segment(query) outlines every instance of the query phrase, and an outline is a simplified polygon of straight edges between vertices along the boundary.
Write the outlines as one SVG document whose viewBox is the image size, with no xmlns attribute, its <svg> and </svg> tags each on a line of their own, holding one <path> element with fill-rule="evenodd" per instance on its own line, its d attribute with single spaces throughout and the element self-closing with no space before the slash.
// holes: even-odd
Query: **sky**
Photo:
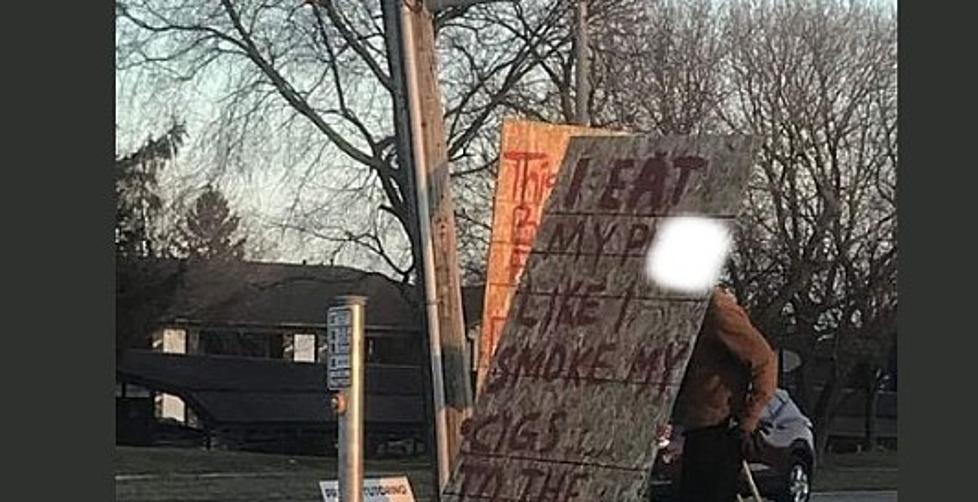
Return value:
<svg viewBox="0 0 978 502">
<path fill-rule="evenodd" d="M 152 76 L 134 71 L 116 72 L 116 150 L 119 154 L 134 150 L 151 135 L 157 135 L 167 129 L 171 117 L 177 116 L 186 123 L 189 138 L 173 166 L 163 176 L 164 195 L 171 202 L 182 200 L 209 182 L 215 182 L 223 191 L 249 231 L 251 243 L 261 248 L 258 257 L 265 260 L 295 262 L 306 260 L 316 263 L 323 260 L 323 243 L 309 242 L 294 234 L 282 233 L 274 223 L 281 220 L 294 203 L 298 169 L 294 167 L 295 146 L 291 143 L 250 144 L 246 169 L 214 169 L 221 163 L 222 155 L 208 132 L 220 114 L 219 101 L 229 82 L 230 74 L 217 70 L 191 84 L 161 91 L 154 85 Z M 349 182 L 343 176 L 363 173 L 332 169 L 322 182 L 337 186 Z M 340 154 L 334 153 L 326 156 L 321 162 L 338 166 L 349 165 L 349 160 Z M 307 198 L 314 203 L 316 199 L 329 197 L 324 191 L 306 190 Z M 896 5 L 896 0 L 877 0 L 883 4 Z M 174 203 L 172 210 L 180 213 L 181 207 Z"/>
</svg>

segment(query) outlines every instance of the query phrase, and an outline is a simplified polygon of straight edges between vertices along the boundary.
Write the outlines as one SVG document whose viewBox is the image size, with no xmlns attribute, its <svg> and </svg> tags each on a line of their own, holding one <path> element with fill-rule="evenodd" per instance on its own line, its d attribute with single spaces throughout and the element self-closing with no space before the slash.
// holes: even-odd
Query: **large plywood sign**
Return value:
<svg viewBox="0 0 978 502">
<path fill-rule="evenodd" d="M 494 202 L 492 231 L 488 257 L 487 281 L 485 294 L 477 370 L 477 388 L 481 389 L 510 308 L 512 297 L 533 244 L 544 205 L 553 187 L 570 138 L 579 135 L 609 135 L 611 132 L 579 126 L 551 124 L 540 122 L 506 119 L 502 126 L 500 156 Z"/>
<path fill-rule="evenodd" d="M 659 223 L 672 216 L 695 214 L 723 220 L 733 220 L 746 184 L 753 142 L 747 137 L 606 137 L 575 137 L 570 141 L 554 190 L 548 200 L 497 348 L 471 419 L 464 424 L 462 451 L 442 500 L 547 501 L 647 501 L 647 479 L 656 454 L 655 430 L 667 420 L 705 310 L 707 297 L 665 291 L 644 277 L 645 256 Z"/>
</svg>

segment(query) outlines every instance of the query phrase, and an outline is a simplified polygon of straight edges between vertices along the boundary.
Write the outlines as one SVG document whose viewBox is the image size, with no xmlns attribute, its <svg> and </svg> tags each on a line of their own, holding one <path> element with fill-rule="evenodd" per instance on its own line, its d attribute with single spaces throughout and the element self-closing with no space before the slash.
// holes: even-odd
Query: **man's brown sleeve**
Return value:
<svg viewBox="0 0 978 502">
<path fill-rule="evenodd" d="M 756 428 L 765 407 L 775 394 L 777 385 L 777 362 L 776 355 L 761 333 L 754 327 L 746 313 L 736 302 L 730 294 L 725 292 L 718 292 L 714 297 L 714 320 L 719 338 L 734 355 L 748 367 L 750 372 L 750 385 L 743 413 L 739 418 L 742 428 L 751 432 Z"/>
</svg>

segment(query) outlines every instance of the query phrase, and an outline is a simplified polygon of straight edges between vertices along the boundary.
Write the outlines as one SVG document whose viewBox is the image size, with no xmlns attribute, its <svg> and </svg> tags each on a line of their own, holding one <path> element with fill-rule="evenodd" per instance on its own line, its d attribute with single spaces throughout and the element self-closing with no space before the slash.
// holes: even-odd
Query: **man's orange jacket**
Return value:
<svg viewBox="0 0 978 502">
<path fill-rule="evenodd" d="M 753 325 L 745 312 L 737 303 L 733 296 L 719 287 L 713 294 L 686 371 L 674 408 L 675 421 L 687 430 L 718 425 L 730 418 L 736 419 L 742 429 L 750 432 L 756 429 L 763 410 L 775 393 L 777 384 L 777 360 L 775 354 L 763 336 Z"/>
</svg>

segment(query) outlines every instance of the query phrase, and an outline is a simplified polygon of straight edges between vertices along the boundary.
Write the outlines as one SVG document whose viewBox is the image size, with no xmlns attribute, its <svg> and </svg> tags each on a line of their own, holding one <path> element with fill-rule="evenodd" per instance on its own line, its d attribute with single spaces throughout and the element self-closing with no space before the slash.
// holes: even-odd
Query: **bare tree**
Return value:
<svg viewBox="0 0 978 502">
<path fill-rule="evenodd" d="M 700 132 L 716 132 L 718 125 L 716 109 L 723 97 L 722 84 L 725 49 L 721 39 L 720 9 L 715 3 L 705 0 L 680 1 L 668 0 L 633 0 L 628 2 L 595 2 L 605 9 L 597 11 L 599 16 L 591 25 L 595 31 L 593 95 L 590 100 L 595 125 L 626 129 L 630 131 L 665 134 L 688 134 Z"/>
<path fill-rule="evenodd" d="M 739 244 L 730 268 L 733 283 L 764 330 L 778 338 L 790 334 L 804 359 L 801 399 L 815 419 L 820 448 L 825 448 L 828 430 L 856 364 L 883 359 L 896 328 L 896 224 L 895 201 L 896 135 L 896 29 L 893 14 L 874 4 L 853 2 L 743 1 L 730 4 L 725 35 L 730 46 L 729 81 L 732 94 L 721 110 L 731 130 L 759 135 L 764 140 L 738 236 Z M 811 372 L 818 347 L 829 354 L 830 376 L 816 399 L 812 394 Z"/>
<path fill-rule="evenodd" d="M 120 71 L 152 71 L 156 82 L 172 85 L 217 81 L 221 91 L 220 115 L 209 142 L 223 167 L 242 163 L 264 138 L 284 139 L 293 149 L 290 160 L 303 167 L 293 174 L 296 194 L 283 228 L 331 241 L 334 254 L 352 249 L 377 257 L 380 267 L 406 280 L 413 270 L 410 230 L 411 193 L 405 191 L 406 175 L 397 163 L 392 123 L 391 84 L 379 2 L 340 2 L 321 0 L 299 4 L 290 0 L 195 2 L 180 0 L 121 0 L 116 3 L 120 29 L 117 62 Z M 557 32 L 554 17 L 564 2 L 527 9 L 518 0 L 445 10 L 435 18 L 443 60 L 449 151 L 455 179 L 486 172 L 493 161 L 480 146 L 491 140 L 482 132 L 498 120 L 504 96 L 538 63 L 533 54 Z M 460 205 L 463 219 L 480 204 Z M 485 182 L 473 184 L 473 190 L 485 191 Z M 313 201 L 305 193 L 319 195 Z"/>
<path fill-rule="evenodd" d="M 713 3 L 703 0 L 691 2 L 668 0 L 591 0 L 587 10 L 591 44 L 587 51 L 592 59 L 589 113 L 595 126 L 637 132 L 686 133 L 701 130 L 718 120 L 713 111 L 719 99 L 722 47 Z M 475 134 L 465 154 L 456 159 L 469 165 L 472 176 L 455 178 L 459 201 L 460 242 L 470 283 L 484 278 L 492 195 L 498 159 L 500 120 L 504 114 L 551 122 L 572 122 L 575 118 L 573 29 L 574 2 L 522 2 L 521 8 L 506 12 L 487 4 L 458 22 L 469 28 L 442 34 L 443 60 L 463 59 L 477 62 L 479 53 L 492 46 L 494 29 L 520 37 L 532 64 L 524 71 L 494 78 L 512 82 L 505 93 L 493 94 L 499 107 Z M 551 27 L 550 36 L 533 45 L 526 37 L 531 20 L 546 15 Z M 449 71 L 444 85 L 451 92 L 467 87 Z M 451 127 L 456 127 L 462 116 L 450 109 L 446 116 Z M 466 79 L 480 79 L 489 74 L 470 63 L 477 71 Z"/>
<path fill-rule="evenodd" d="M 729 279 L 761 329 L 777 343 L 797 350 L 804 356 L 800 399 L 817 421 L 821 448 L 829 436 L 825 433 L 846 394 L 841 391 L 865 368 L 879 368 L 895 333 L 897 249 L 895 203 L 896 132 L 896 27 L 893 12 L 875 3 L 740 0 L 723 5 L 707 1 L 639 0 L 607 3 L 594 0 L 589 8 L 593 64 L 591 111 L 596 126 L 659 134 L 750 133 L 763 139 L 736 234 L 737 246 L 729 267 Z M 536 71 L 547 76 L 540 88 L 514 97 L 513 109 L 541 119 L 563 121 L 572 119 L 572 53 L 557 51 Z M 827 354 L 830 377 L 819 390 L 813 385 L 816 349 Z"/>
</svg>

